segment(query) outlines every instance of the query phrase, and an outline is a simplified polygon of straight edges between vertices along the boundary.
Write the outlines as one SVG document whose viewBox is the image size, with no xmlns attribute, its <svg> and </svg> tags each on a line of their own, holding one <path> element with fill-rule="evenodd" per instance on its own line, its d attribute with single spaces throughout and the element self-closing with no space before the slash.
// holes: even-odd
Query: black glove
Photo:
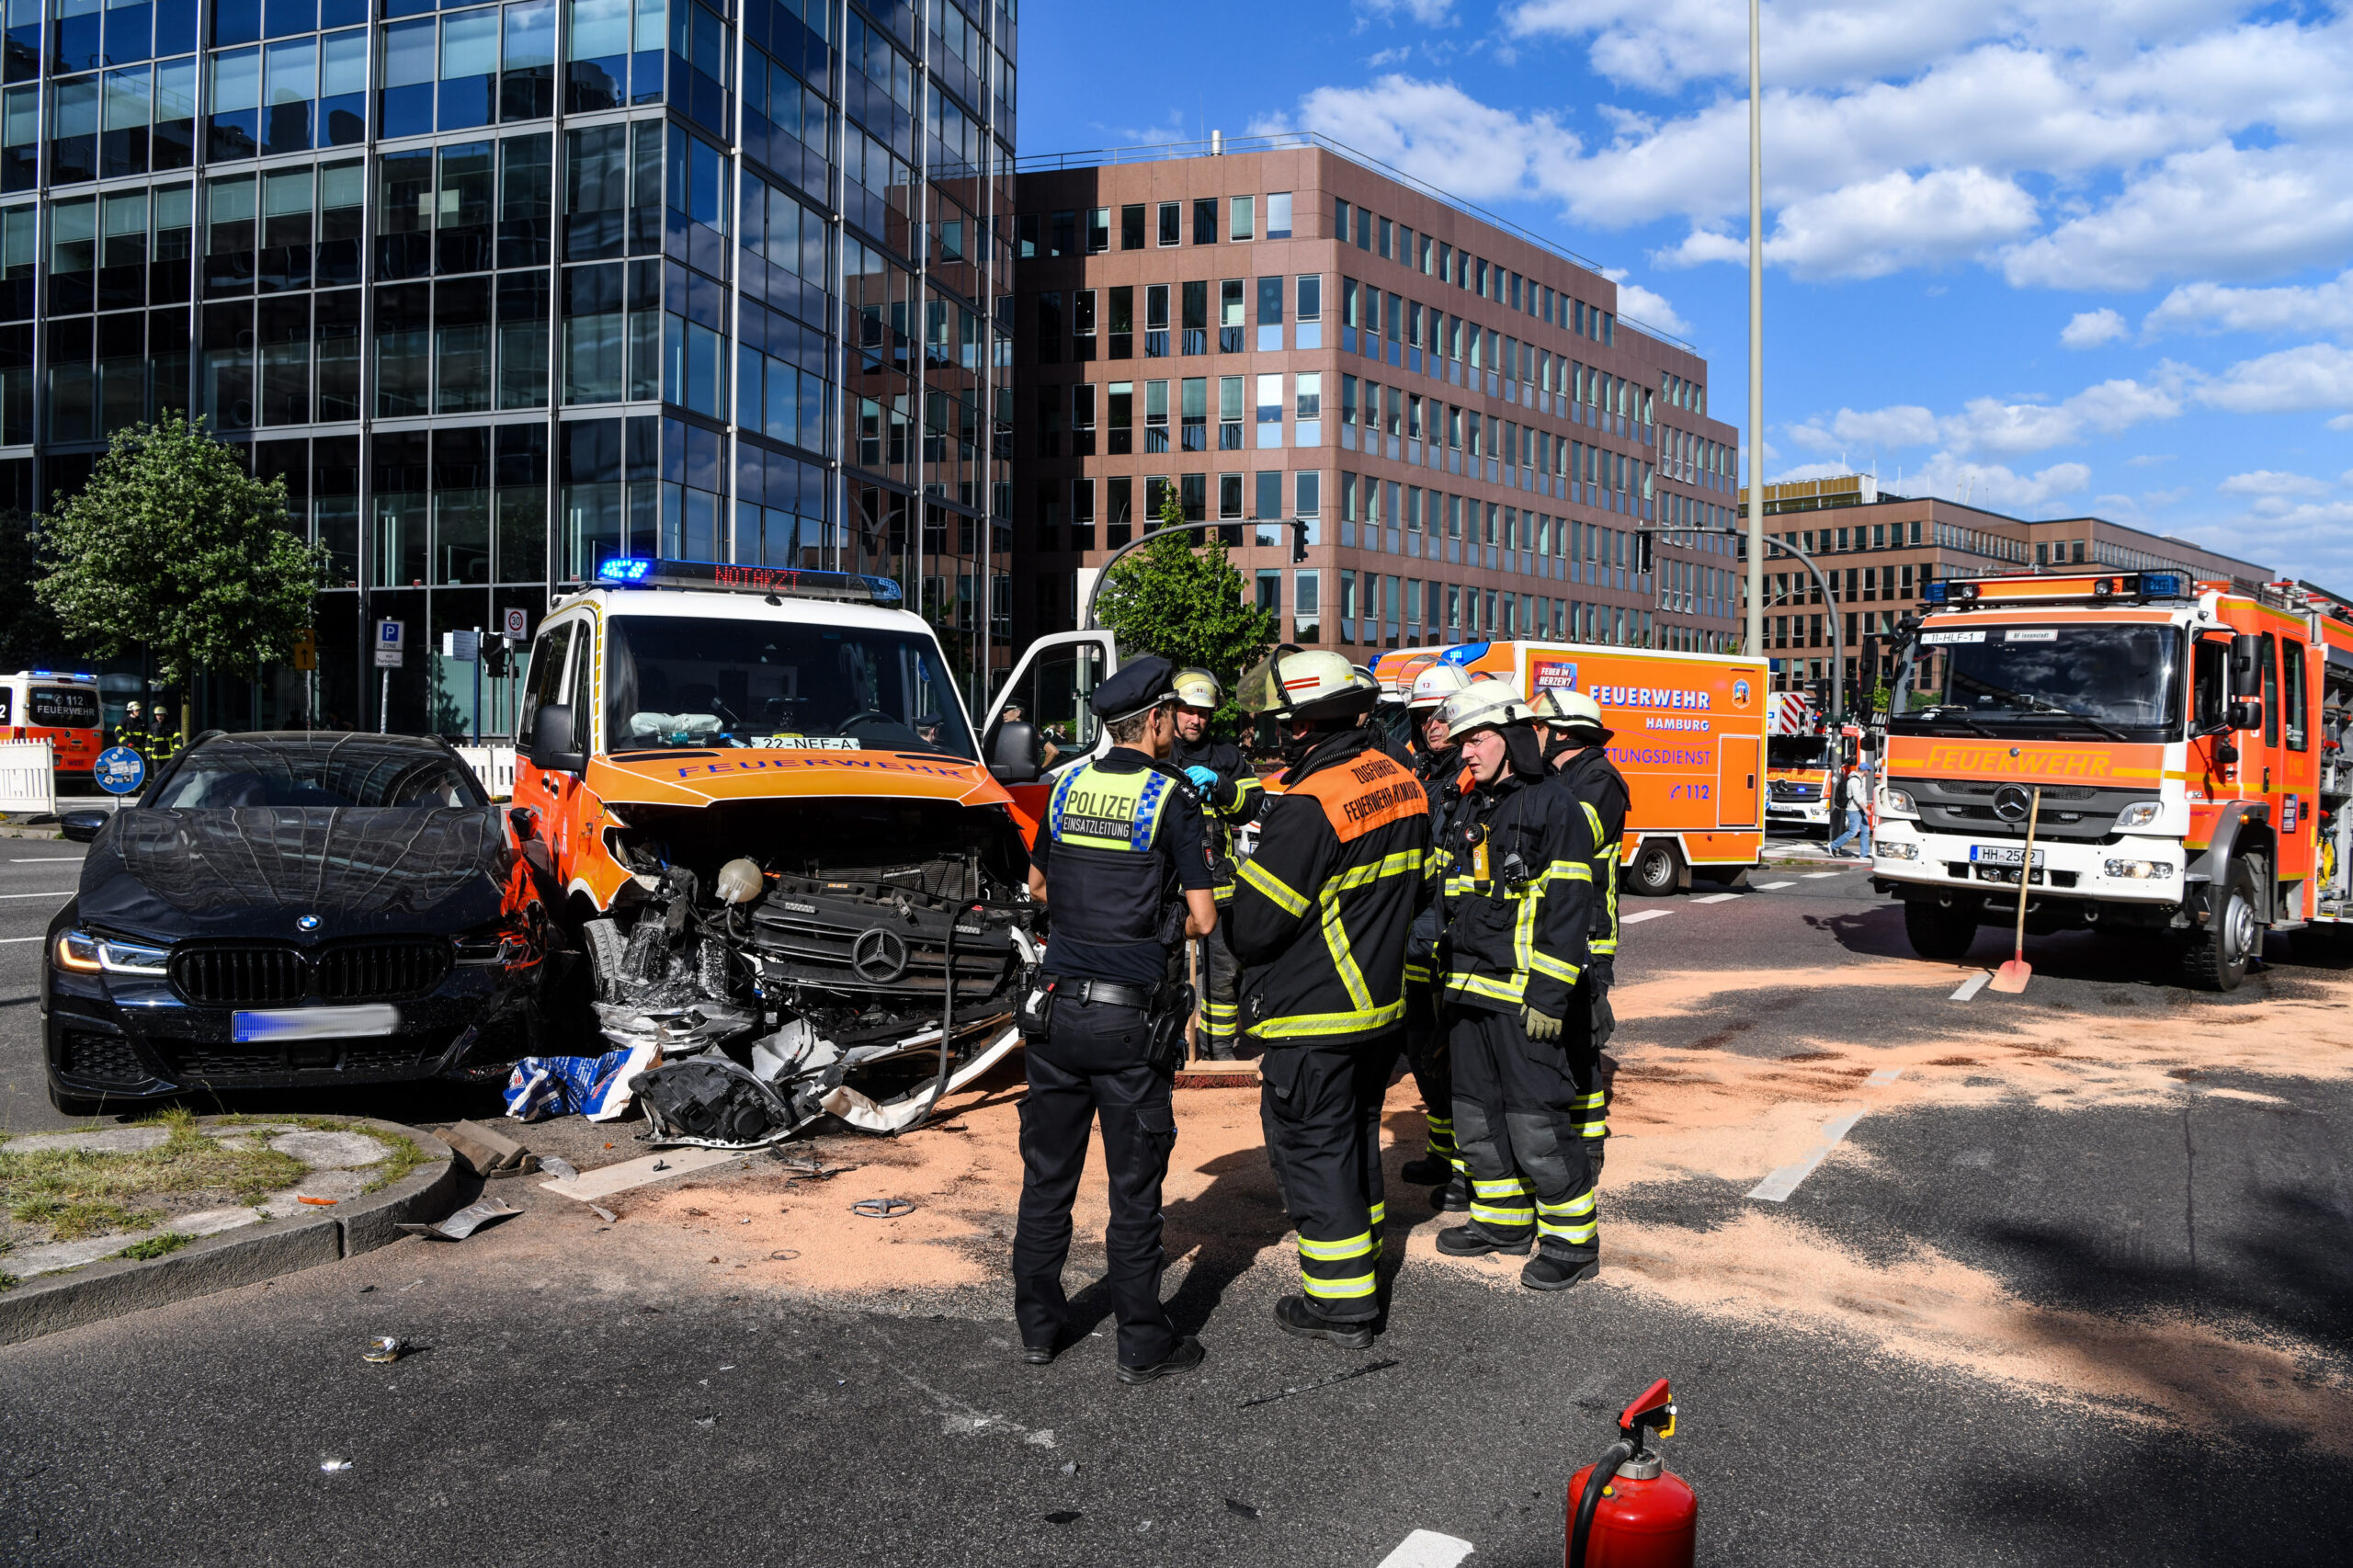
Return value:
<svg viewBox="0 0 2353 1568">
<path fill-rule="evenodd" d="M 1614 959 L 1606 957 L 1591 959 L 1586 971 L 1597 989 L 1606 990 L 1614 985 Z"/>
</svg>

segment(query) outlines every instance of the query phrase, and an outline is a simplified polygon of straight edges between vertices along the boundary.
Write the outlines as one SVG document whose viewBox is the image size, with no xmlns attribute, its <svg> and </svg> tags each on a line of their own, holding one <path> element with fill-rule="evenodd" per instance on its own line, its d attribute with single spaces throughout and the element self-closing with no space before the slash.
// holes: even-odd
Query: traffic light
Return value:
<svg viewBox="0 0 2353 1568">
<path fill-rule="evenodd" d="M 1306 561 L 1309 537 L 1309 526 L 1305 521 L 1292 520 L 1290 526 L 1293 531 L 1291 559 L 1294 565 Z"/>
</svg>

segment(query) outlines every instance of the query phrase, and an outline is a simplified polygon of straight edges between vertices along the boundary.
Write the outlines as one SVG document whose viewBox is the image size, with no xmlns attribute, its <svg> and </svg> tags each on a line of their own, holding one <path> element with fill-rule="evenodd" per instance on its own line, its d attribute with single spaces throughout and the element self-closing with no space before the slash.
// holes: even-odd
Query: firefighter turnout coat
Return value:
<svg viewBox="0 0 2353 1568">
<path fill-rule="evenodd" d="M 1404 1018 L 1404 946 L 1420 892 L 1428 832 L 1428 808 L 1423 789 L 1409 771 L 1379 749 L 1371 732 L 1359 727 L 1323 738 L 1281 780 L 1285 792 L 1263 809 L 1258 852 L 1242 866 L 1230 912 L 1232 945 L 1241 963 L 1241 1028 L 1267 1046 L 1351 1044 L 1395 1029 Z"/>
<path fill-rule="evenodd" d="M 1432 874 L 1438 885 L 1445 994 L 1452 1005 L 1516 1013 L 1524 1006 L 1556 1018 L 1567 1018 L 1570 999 L 1587 962 L 1597 905 L 1593 869 L 1597 836 L 1587 809 L 1567 790 L 1550 787 L 1549 779 L 1509 770 L 1491 785 L 1473 785 L 1448 822 L 1433 857 Z"/>
<path fill-rule="evenodd" d="M 1563 757 L 1552 780 L 1584 804 L 1591 813 L 1588 824 L 1597 841 L 1592 865 L 1595 887 L 1595 917 L 1589 951 L 1595 960 L 1615 960 L 1620 937 L 1617 871 L 1621 859 L 1624 825 L 1631 797 L 1623 777 L 1608 759 L 1606 747 L 1596 745 L 1577 750 Z"/>
<path fill-rule="evenodd" d="M 1199 765 L 1217 775 L 1218 786 L 1202 793 L 1202 815 L 1214 878 L 1214 897 L 1221 905 L 1230 903 L 1234 883 L 1233 831 L 1257 819 L 1269 797 L 1238 746 L 1230 742 L 1205 740 L 1197 743 L 1176 742 L 1169 763 L 1179 772 Z"/>
</svg>

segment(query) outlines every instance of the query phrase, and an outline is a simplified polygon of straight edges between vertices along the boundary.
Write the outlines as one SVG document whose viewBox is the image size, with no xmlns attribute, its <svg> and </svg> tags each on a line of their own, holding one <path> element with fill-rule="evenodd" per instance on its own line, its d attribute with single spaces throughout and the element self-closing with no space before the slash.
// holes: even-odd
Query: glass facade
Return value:
<svg viewBox="0 0 2353 1568">
<path fill-rule="evenodd" d="M 510 606 L 536 623 L 554 590 L 622 552 L 809 566 L 890 574 L 934 623 L 974 699 L 1006 661 L 1011 186 L 1016 13 L 1011 0 L 531 0 L 437 6 L 425 0 L 6 0 L 0 69 L 0 493 L 21 505 L 76 488 L 115 429 L 176 409 L 204 419 L 267 476 L 283 474 L 298 524 L 331 549 L 336 583 L 322 608 L 316 676 L 271 671 L 254 700 L 256 720 L 463 732 L 503 725 L 511 694 L 440 657 L 443 631 L 496 628 Z M 404 619 L 408 660 L 385 684 L 369 664 L 369 622 Z"/>
</svg>

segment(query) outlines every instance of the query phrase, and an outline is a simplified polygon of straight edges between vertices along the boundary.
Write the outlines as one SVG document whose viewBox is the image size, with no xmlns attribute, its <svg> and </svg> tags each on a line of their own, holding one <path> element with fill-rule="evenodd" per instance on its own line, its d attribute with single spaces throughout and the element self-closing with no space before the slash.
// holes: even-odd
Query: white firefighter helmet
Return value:
<svg viewBox="0 0 2353 1568">
<path fill-rule="evenodd" d="M 1245 711 L 1285 719 L 1313 720 L 1344 717 L 1369 711 L 1380 694 L 1379 683 L 1336 653 L 1282 644 L 1242 678 L 1236 699 Z"/>
<path fill-rule="evenodd" d="M 1192 666 L 1178 671 L 1173 679 L 1176 703 L 1185 707 L 1210 710 L 1217 709 L 1222 698 L 1222 688 L 1213 673 L 1206 668 Z"/>
<path fill-rule="evenodd" d="M 1594 732 L 1607 739 L 1611 733 L 1606 725 L 1599 705 L 1589 694 L 1575 690 L 1547 689 L 1537 697 L 1532 706 L 1537 720 L 1568 732 Z"/>
<path fill-rule="evenodd" d="M 1514 682 L 1500 677 L 1471 682 L 1463 689 L 1448 699 L 1438 714 L 1448 729 L 1449 740 L 1457 744 L 1477 730 L 1533 722 L 1536 716 Z"/>
<path fill-rule="evenodd" d="M 1414 678 L 1406 702 L 1408 710 L 1421 710 L 1438 707 L 1471 683 L 1471 679 L 1458 665 L 1435 663 L 1421 670 Z"/>
</svg>

